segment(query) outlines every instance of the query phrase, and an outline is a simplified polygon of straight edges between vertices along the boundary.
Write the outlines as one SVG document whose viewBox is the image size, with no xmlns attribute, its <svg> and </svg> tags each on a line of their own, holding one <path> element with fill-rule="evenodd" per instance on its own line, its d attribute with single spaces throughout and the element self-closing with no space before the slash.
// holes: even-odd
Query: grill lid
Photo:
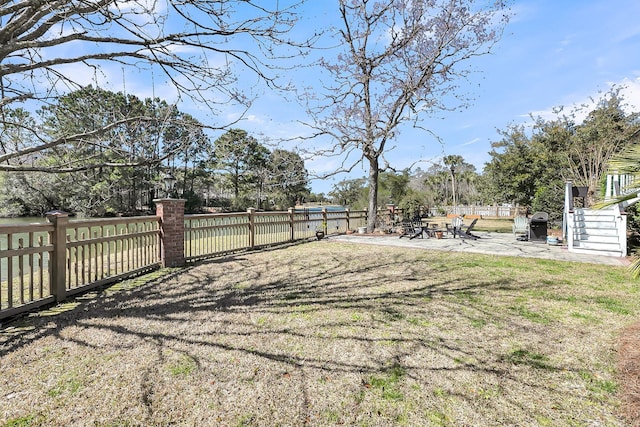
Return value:
<svg viewBox="0 0 640 427">
<path fill-rule="evenodd" d="M 533 214 L 530 220 L 530 222 L 547 222 L 548 220 L 548 213 L 544 212 L 537 212 Z"/>
</svg>

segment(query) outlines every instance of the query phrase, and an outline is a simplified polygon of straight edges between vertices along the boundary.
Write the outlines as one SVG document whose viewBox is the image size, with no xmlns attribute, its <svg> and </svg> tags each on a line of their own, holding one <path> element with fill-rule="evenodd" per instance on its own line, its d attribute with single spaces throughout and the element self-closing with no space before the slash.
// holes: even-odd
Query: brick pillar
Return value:
<svg viewBox="0 0 640 427">
<path fill-rule="evenodd" d="M 163 267 L 179 267 L 185 265 L 184 246 L 184 235 L 185 231 L 184 220 L 184 208 L 186 200 L 182 199 L 158 199 L 154 201 L 156 205 L 156 215 L 161 218 L 161 260 Z"/>
</svg>

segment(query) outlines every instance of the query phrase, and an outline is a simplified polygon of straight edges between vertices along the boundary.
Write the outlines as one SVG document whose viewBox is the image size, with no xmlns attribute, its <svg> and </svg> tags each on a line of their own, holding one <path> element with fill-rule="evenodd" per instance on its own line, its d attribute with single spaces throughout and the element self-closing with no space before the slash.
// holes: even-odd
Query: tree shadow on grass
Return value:
<svg viewBox="0 0 640 427">
<path fill-rule="evenodd" d="M 347 378 L 346 389 L 351 396 L 360 396 L 372 377 L 381 378 L 389 374 L 389 366 L 401 367 L 404 379 L 421 388 L 439 387 L 472 409 L 481 404 L 491 409 L 481 410 L 517 424 L 529 409 L 520 397 L 506 390 L 516 385 L 528 392 L 560 396 L 552 384 L 522 378 L 518 371 L 536 371 L 537 367 L 509 357 L 511 349 L 502 348 L 502 332 L 536 341 L 547 340 L 548 326 L 514 314 L 507 306 L 524 291 L 548 286 L 541 281 L 531 284 L 517 275 L 501 274 L 489 279 L 480 262 L 476 267 L 458 268 L 467 255 L 429 254 L 423 257 L 392 249 L 352 249 L 342 252 L 318 245 L 316 252 L 290 249 L 230 257 L 222 261 L 204 262 L 135 287 L 114 292 L 108 289 L 89 297 L 76 298 L 76 307 L 51 318 L 38 317 L 21 320 L 17 326 L 27 329 L 6 336 L 0 344 L 0 358 L 48 336 L 88 351 L 126 353 L 143 346 L 158 366 L 170 365 L 171 372 L 189 372 L 189 359 L 197 369 L 223 378 L 237 388 L 246 388 L 246 381 L 267 381 L 257 373 L 262 369 L 270 372 L 268 381 L 275 383 L 294 374 L 296 385 L 293 389 L 281 384 L 282 390 L 300 394 L 300 421 L 308 420 L 315 397 L 311 395 L 322 378 Z M 157 372 L 146 372 L 143 403 L 151 409 L 155 382 L 161 383 Z M 487 399 L 470 390 L 476 387 L 488 396 L 487 386 L 501 398 Z M 529 349 L 516 349 L 518 356 L 533 354 Z M 540 369 L 542 377 L 553 375 L 552 369 Z M 572 365 L 552 366 L 570 372 Z M 135 370 L 136 358 L 130 355 L 130 362 Z M 470 382 L 460 387 L 461 378 Z M 521 413 L 509 414 L 515 408 Z"/>
</svg>

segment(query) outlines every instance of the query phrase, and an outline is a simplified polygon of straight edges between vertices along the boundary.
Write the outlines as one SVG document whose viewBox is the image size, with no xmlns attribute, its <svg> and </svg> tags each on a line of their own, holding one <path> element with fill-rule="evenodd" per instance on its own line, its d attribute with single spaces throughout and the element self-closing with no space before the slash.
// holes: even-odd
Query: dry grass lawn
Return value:
<svg viewBox="0 0 640 427">
<path fill-rule="evenodd" d="M 544 260 L 426 251 L 322 241 L 207 262 L 179 271 L 170 271 L 157 278 L 126 282 L 114 289 L 81 298 L 59 310 L 15 322 L 0 329 L 0 425 L 11 426 L 439 426 L 625 426 L 633 423 L 621 415 L 621 388 L 616 369 L 617 342 L 623 329 L 633 323 L 640 314 L 638 288 L 624 269 L 598 265 L 580 265 Z"/>
</svg>

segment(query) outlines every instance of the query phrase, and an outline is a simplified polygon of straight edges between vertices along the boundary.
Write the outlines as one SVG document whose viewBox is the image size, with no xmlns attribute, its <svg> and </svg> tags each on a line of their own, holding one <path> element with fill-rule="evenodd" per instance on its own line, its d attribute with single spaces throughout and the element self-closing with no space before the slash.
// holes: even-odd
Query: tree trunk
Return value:
<svg viewBox="0 0 640 427">
<path fill-rule="evenodd" d="M 367 224 L 367 231 L 370 233 L 374 231 L 377 218 L 377 208 L 378 186 L 378 179 L 379 171 L 377 158 L 369 158 L 369 167 L 370 167 L 368 180 L 369 190 Z"/>
<path fill-rule="evenodd" d="M 452 201 L 454 209 L 454 213 L 457 213 L 457 202 L 456 185 L 455 174 L 452 170 L 451 176 L 452 182 Z"/>
</svg>

